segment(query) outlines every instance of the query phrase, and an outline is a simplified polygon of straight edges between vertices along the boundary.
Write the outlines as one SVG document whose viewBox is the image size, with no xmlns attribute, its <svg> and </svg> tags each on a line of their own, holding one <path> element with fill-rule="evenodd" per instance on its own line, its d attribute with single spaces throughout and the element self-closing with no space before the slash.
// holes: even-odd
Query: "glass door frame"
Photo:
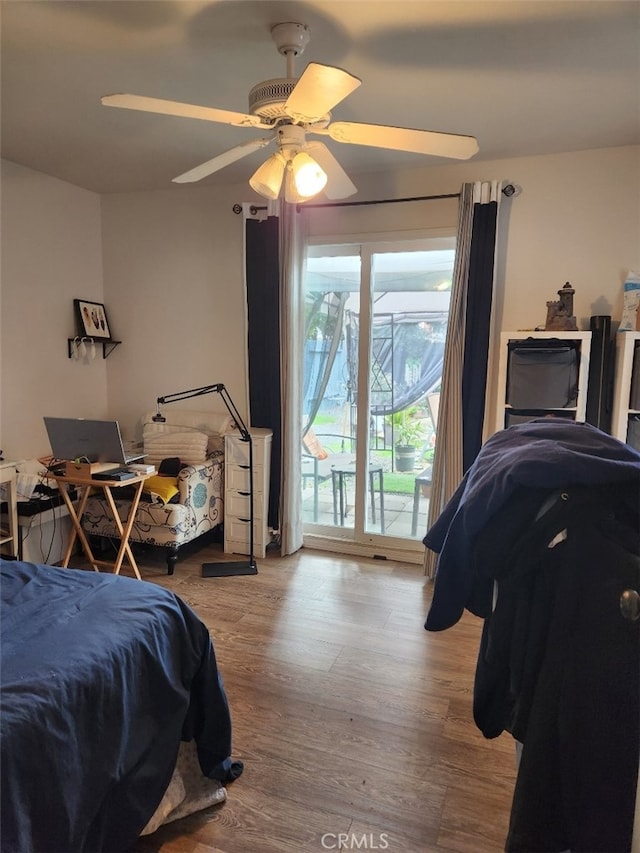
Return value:
<svg viewBox="0 0 640 853">
<path fill-rule="evenodd" d="M 421 539 L 388 535 L 366 529 L 369 494 L 368 462 L 370 453 L 370 439 L 369 420 L 371 392 L 370 383 L 372 360 L 372 327 L 375 277 L 374 258 L 379 254 L 433 251 L 455 248 L 455 228 L 439 228 L 406 234 L 364 235 L 345 238 L 315 237 L 309 239 L 309 252 L 321 257 L 323 253 L 333 256 L 360 256 L 359 328 L 368 332 L 358 336 L 358 353 L 356 419 L 356 444 L 354 526 L 350 527 L 304 522 L 304 543 L 314 547 L 327 547 L 338 542 L 341 549 L 350 552 L 348 545 L 352 546 L 353 552 L 373 556 L 381 555 L 421 563 L 424 556 L 424 546 Z M 320 546 L 320 540 L 325 540 L 325 546 Z"/>
</svg>

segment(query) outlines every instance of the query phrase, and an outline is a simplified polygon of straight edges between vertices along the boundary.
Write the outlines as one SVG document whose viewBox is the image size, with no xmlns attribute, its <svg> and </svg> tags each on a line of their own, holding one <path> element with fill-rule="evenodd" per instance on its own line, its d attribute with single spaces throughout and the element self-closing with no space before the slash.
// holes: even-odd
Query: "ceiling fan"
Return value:
<svg viewBox="0 0 640 853">
<path fill-rule="evenodd" d="M 276 199 L 285 183 L 285 201 L 296 203 L 304 202 L 325 188 L 326 197 L 333 199 L 347 198 L 358 190 L 327 146 L 321 141 L 307 141 L 307 134 L 326 136 L 337 142 L 375 147 L 459 159 L 468 159 L 479 150 L 475 137 L 424 130 L 332 120 L 330 111 L 361 84 L 361 80 L 340 68 L 311 62 L 298 79 L 294 75 L 294 59 L 303 52 L 310 39 L 308 26 L 299 23 L 287 22 L 275 25 L 270 32 L 278 50 L 286 59 L 286 77 L 263 81 L 252 88 L 249 94 L 249 114 L 130 94 L 114 94 L 101 97 L 102 105 L 215 122 L 270 131 L 270 135 L 240 144 L 173 179 L 177 183 L 195 182 L 274 142 L 278 150 L 258 168 L 249 181 L 254 190 L 267 198 Z"/>
</svg>

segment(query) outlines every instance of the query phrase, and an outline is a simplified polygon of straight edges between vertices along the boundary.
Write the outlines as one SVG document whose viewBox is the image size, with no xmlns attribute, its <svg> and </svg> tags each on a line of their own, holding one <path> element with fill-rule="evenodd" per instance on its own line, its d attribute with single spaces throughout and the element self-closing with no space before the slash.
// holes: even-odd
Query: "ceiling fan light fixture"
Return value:
<svg viewBox="0 0 640 853">
<path fill-rule="evenodd" d="M 317 162 L 306 152 L 302 151 L 295 155 L 291 163 L 291 167 L 292 177 L 297 193 L 304 198 L 310 198 L 316 195 L 323 190 L 327 183 L 327 175 Z"/>
<path fill-rule="evenodd" d="M 287 66 L 286 77 L 267 80 L 256 84 L 249 93 L 249 114 L 127 93 L 107 95 L 102 98 L 102 105 L 219 123 L 237 127 L 259 128 L 270 132 L 270 136 L 241 143 L 172 179 L 177 183 L 189 183 L 201 180 L 274 141 L 278 152 L 256 170 L 249 182 L 255 192 L 273 201 L 279 198 L 284 181 L 286 201 L 296 203 L 307 201 L 327 187 L 326 194 L 329 199 L 345 198 L 357 192 L 357 188 L 328 148 L 322 143 L 307 143 L 307 134 L 319 134 L 341 143 L 457 159 L 468 159 L 478 152 L 478 141 L 472 136 L 401 127 L 332 120 L 330 112 L 361 84 L 361 79 L 338 67 L 311 62 L 298 78 L 294 73 L 293 60 L 302 53 L 309 41 L 309 28 L 304 24 L 287 21 L 272 26 L 272 36 L 279 52 L 285 57 Z"/>
<path fill-rule="evenodd" d="M 249 184 L 253 190 L 264 197 L 275 200 L 279 197 L 285 170 L 286 162 L 280 153 L 276 153 L 267 159 L 256 171 L 249 180 Z"/>
<path fill-rule="evenodd" d="M 293 172 L 291 162 L 287 163 L 284 181 L 284 199 L 287 204 L 301 204 L 309 200 L 309 196 L 303 196 L 298 192 L 293 175 Z"/>
</svg>

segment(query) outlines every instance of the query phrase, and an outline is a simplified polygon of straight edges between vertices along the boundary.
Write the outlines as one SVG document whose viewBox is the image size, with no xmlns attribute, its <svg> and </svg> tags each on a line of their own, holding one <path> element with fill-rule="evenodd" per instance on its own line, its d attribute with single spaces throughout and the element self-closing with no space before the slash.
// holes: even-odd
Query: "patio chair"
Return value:
<svg viewBox="0 0 640 853">
<path fill-rule="evenodd" d="M 303 438 L 302 468 L 301 472 L 303 488 L 309 479 L 312 481 L 313 493 L 313 521 L 318 523 L 319 495 L 319 488 L 320 484 L 332 478 L 333 467 L 347 467 L 355 463 L 355 438 L 350 436 L 329 433 L 317 434 L 310 428 Z M 325 449 L 325 445 L 339 444 L 340 448 L 338 452 Z M 324 439 L 324 444 L 319 439 Z"/>
</svg>

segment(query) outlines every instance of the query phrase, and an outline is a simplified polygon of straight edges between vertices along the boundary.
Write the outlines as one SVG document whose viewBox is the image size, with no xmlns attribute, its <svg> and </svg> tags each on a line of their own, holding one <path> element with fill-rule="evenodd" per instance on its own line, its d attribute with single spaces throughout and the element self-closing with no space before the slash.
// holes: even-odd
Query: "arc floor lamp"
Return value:
<svg viewBox="0 0 640 853">
<path fill-rule="evenodd" d="M 157 412 L 152 419 L 156 422 L 162 422 L 166 421 L 160 410 L 160 406 L 201 396 L 215 393 L 219 395 L 237 427 L 242 441 L 248 443 L 249 453 L 249 556 L 248 560 L 236 561 L 224 561 L 202 564 L 202 577 L 216 577 L 257 574 L 257 566 L 254 553 L 254 500 L 253 467 L 253 444 L 251 435 L 238 410 L 224 384 L 217 383 L 157 397 Z"/>
</svg>

